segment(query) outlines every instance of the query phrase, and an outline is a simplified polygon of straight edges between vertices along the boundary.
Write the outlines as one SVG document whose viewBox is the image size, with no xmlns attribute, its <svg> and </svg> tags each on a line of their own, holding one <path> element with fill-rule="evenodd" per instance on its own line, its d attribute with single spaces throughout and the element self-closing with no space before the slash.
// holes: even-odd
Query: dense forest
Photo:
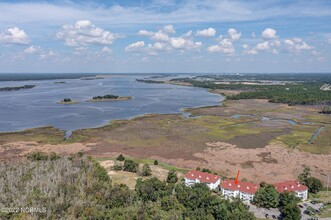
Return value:
<svg viewBox="0 0 331 220">
<path fill-rule="evenodd" d="M 315 79 L 314 82 L 305 82 L 287 83 L 283 85 L 244 84 L 236 82 L 232 82 L 228 84 L 217 84 L 210 80 L 201 80 L 186 78 L 176 79 L 172 81 L 186 82 L 190 83 L 196 87 L 201 87 L 211 89 L 234 90 L 238 90 L 242 93 L 235 95 L 229 96 L 226 98 L 231 100 L 248 99 L 267 99 L 271 102 L 278 103 L 285 103 L 291 105 L 331 105 L 331 91 L 325 91 L 320 89 L 323 84 L 322 81 L 329 80 L 324 78 L 320 81 Z M 293 78 L 286 78 L 289 80 Z M 256 79 L 260 81 L 260 78 Z"/>
<path fill-rule="evenodd" d="M 197 185 L 193 187 L 187 187 L 181 183 L 164 182 L 154 178 L 143 180 L 138 178 L 135 190 L 131 190 L 125 185 L 112 184 L 105 169 L 92 159 L 81 154 L 65 157 L 61 157 L 53 153 L 49 155 L 37 152 L 30 154 L 26 161 L 5 163 L 0 163 L 0 204 L 1 210 L 0 219 L 19 219 L 29 217 L 47 219 L 229 219 L 246 219 L 254 219 L 253 214 L 247 211 L 247 207 L 239 200 L 230 201 L 222 199 L 214 194 L 203 185 Z"/>
</svg>

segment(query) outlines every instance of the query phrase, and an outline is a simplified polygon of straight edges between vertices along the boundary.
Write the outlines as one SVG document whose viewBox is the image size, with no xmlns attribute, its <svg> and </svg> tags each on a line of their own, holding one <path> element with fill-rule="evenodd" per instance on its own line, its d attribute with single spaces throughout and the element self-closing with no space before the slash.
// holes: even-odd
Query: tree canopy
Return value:
<svg viewBox="0 0 331 220">
<path fill-rule="evenodd" d="M 279 199 L 278 193 L 273 185 L 267 185 L 259 188 L 259 189 L 255 195 L 253 201 L 258 207 L 269 208 L 276 208 L 278 205 L 278 197 Z"/>
</svg>

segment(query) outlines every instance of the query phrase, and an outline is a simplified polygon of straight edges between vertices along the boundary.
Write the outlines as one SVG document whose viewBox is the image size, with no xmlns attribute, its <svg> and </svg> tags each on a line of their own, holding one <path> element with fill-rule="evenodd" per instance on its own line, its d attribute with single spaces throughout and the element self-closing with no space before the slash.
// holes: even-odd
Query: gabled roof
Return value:
<svg viewBox="0 0 331 220">
<path fill-rule="evenodd" d="M 223 189 L 232 190 L 234 191 L 237 190 L 244 193 L 255 194 L 259 188 L 259 185 L 253 184 L 253 183 L 238 181 L 238 184 L 235 184 L 235 180 L 225 180 L 223 181 L 221 186 Z"/>
<path fill-rule="evenodd" d="M 200 182 L 207 183 L 216 183 L 220 178 L 221 177 L 213 174 L 212 174 L 204 172 L 191 170 L 183 176 L 187 179 L 196 180 L 197 178 Z"/>
<path fill-rule="evenodd" d="M 281 193 L 285 191 L 293 192 L 298 191 L 305 191 L 309 188 L 301 184 L 297 181 L 295 181 L 291 180 L 293 181 L 288 181 L 274 184 L 275 188 L 276 188 L 277 192 Z"/>
</svg>

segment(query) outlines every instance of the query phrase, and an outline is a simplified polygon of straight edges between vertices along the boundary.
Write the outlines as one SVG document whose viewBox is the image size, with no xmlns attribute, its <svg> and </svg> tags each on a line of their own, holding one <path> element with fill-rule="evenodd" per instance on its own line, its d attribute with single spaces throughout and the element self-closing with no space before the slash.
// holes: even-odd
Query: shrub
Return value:
<svg viewBox="0 0 331 220">
<path fill-rule="evenodd" d="M 31 153 L 26 157 L 30 160 L 33 161 L 43 161 L 48 160 L 48 155 L 45 153 L 39 151 L 36 151 Z"/>
<path fill-rule="evenodd" d="M 125 159 L 125 157 L 121 154 L 115 159 L 119 161 L 124 161 Z"/>
<path fill-rule="evenodd" d="M 138 165 L 140 165 L 132 160 L 125 160 L 124 163 L 123 169 L 124 171 L 133 172 L 135 173 L 138 172 Z"/>
<path fill-rule="evenodd" d="M 175 183 L 178 181 L 177 172 L 175 170 L 171 170 L 168 172 L 167 181 L 169 183 Z"/>
<path fill-rule="evenodd" d="M 154 165 L 158 165 L 158 160 L 154 160 Z"/>
<path fill-rule="evenodd" d="M 152 173 L 151 169 L 149 165 L 149 163 L 148 165 L 147 163 L 143 165 L 142 172 L 142 176 L 150 176 Z"/>
</svg>

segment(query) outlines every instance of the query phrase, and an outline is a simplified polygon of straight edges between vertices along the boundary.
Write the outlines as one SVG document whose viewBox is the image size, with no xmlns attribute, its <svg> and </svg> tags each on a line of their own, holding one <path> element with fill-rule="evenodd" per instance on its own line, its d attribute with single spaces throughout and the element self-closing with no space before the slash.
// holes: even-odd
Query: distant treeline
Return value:
<svg viewBox="0 0 331 220">
<path fill-rule="evenodd" d="M 139 82 L 150 83 L 158 83 L 161 84 L 165 82 L 161 81 L 151 80 L 141 79 L 137 79 L 135 80 Z"/>
<path fill-rule="evenodd" d="M 5 74 L 0 74 L 0 81 L 17 81 L 36 80 L 49 80 L 68 79 L 77 79 L 82 77 L 95 76 L 96 74 L 73 73 L 34 73 L 8 73 Z"/>
<path fill-rule="evenodd" d="M 22 85 L 24 86 L 10 87 L 4 87 L 0 88 L 0 91 L 14 91 L 26 89 L 31 89 L 35 87 L 37 85 Z"/>
<path fill-rule="evenodd" d="M 0 163 L 0 205 L 3 209 L 0 213 L 0 219 L 211 219 L 228 220 L 232 219 L 243 220 L 255 219 L 253 215 L 243 203 L 238 198 L 231 201 L 225 200 L 214 194 L 204 185 L 198 184 L 194 187 L 187 187 L 182 183 L 174 184 L 154 178 L 143 180 L 139 178 L 136 183 L 135 191 L 122 184 L 118 185 L 112 183 L 105 169 L 92 159 L 79 154 L 67 157 L 61 157 L 53 153 L 49 155 L 35 151 L 29 156 L 27 161 L 16 163 Z M 26 207 L 34 207 L 34 212 L 20 212 Z M 12 212 L 6 212 L 6 208 L 14 207 Z"/>
<path fill-rule="evenodd" d="M 291 105 L 331 105 L 331 91 L 324 91 L 320 89 L 323 84 L 321 82 L 311 83 L 293 83 L 282 85 L 260 85 L 238 84 L 216 84 L 212 81 L 203 81 L 185 78 L 181 79 L 176 79 L 172 81 L 188 82 L 192 84 L 193 86 L 206 88 L 211 89 L 234 90 L 238 90 L 242 91 L 241 93 L 236 95 L 229 96 L 226 98 L 231 100 L 248 99 L 267 99 L 271 102 L 276 103 L 285 103 Z"/>
</svg>

